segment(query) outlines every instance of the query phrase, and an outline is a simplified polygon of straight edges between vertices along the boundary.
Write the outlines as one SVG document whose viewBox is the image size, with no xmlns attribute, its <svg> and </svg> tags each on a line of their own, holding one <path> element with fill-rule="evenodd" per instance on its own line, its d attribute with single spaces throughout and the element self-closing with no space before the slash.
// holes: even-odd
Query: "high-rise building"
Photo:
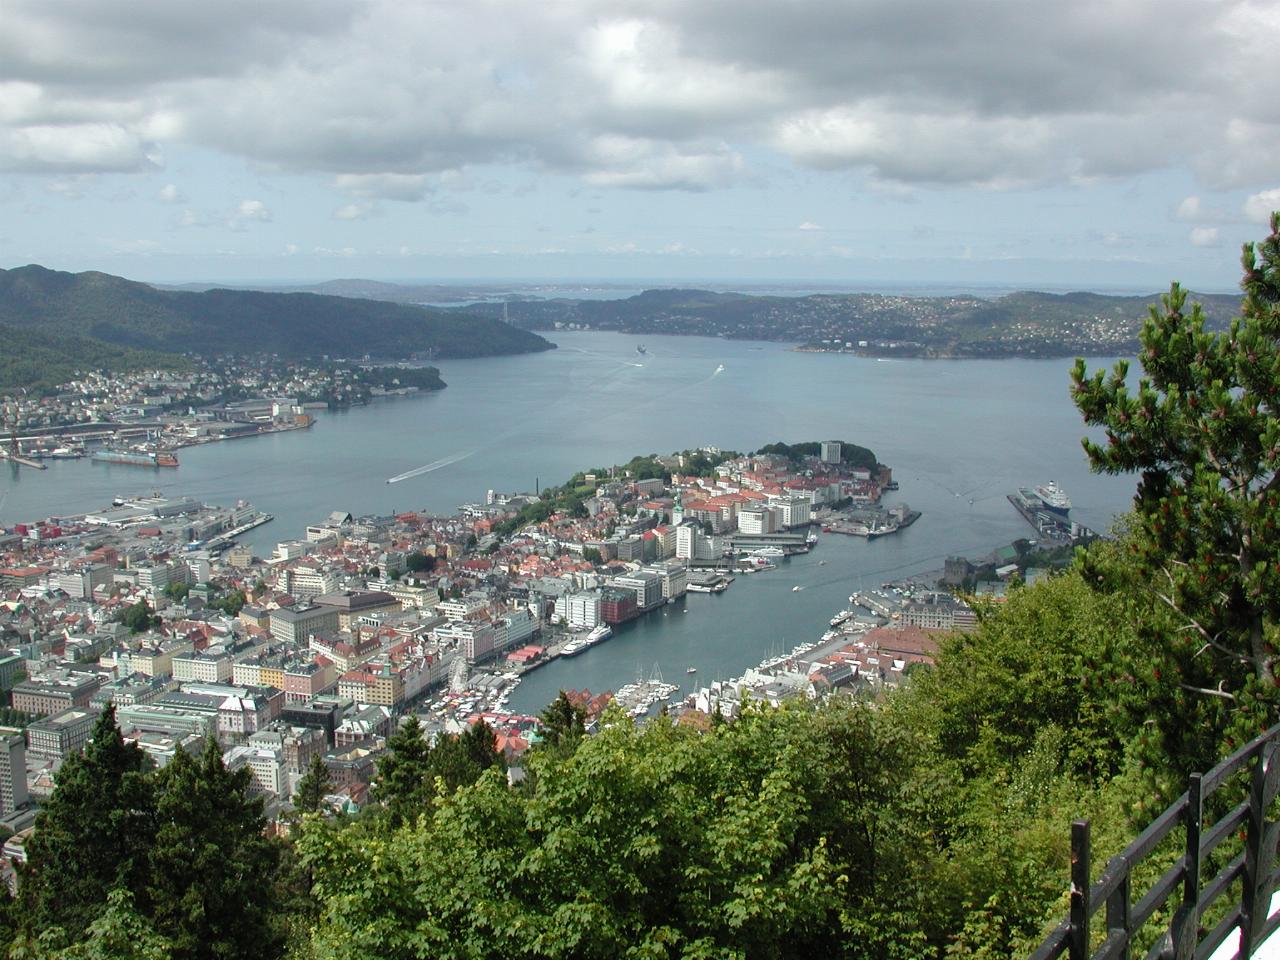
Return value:
<svg viewBox="0 0 1280 960">
<path fill-rule="evenodd" d="M 25 740 L 20 733 L 0 737 L 0 814 L 9 815 L 28 802 Z"/>
<path fill-rule="evenodd" d="M 823 441 L 821 444 L 821 459 L 823 463 L 836 464 L 841 462 L 842 450 L 841 443 L 837 441 Z"/>
</svg>

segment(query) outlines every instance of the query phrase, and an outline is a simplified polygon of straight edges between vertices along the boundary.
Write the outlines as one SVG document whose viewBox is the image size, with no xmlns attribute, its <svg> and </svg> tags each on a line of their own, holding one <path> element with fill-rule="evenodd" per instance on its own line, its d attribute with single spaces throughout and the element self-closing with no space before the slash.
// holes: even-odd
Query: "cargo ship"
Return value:
<svg viewBox="0 0 1280 960">
<path fill-rule="evenodd" d="M 109 448 L 94 452 L 91 459 L 96 462 L 149 467 L 175 467 L 179 465 L 176 457 L 171 452 L 159 451 L 125 450 Z"/>
</svg>

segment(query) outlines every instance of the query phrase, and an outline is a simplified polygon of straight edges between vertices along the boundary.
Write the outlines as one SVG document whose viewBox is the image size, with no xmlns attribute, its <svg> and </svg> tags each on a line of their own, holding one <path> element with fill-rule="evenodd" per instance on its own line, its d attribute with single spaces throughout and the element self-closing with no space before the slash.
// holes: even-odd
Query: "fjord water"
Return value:
<svg viewBox="0 0 1280 960">
<path fill-rule="evenodd" d="M 789 560 L 773 573 L 741 578 L 722 596 L 691 596 L 668 612 L 625 626 L 612 640 L 575 659 L 556 662 L 526 677 L 511 705 L 536 710 L 565 685 L 614 688 L 659 665 L 668 682 L 703 682 L 736 674 L 773 652 L 817 637 L 854 587 L 938 566 L 947 554 L 979 555 L 1032 531 L 1004 498 L 1015 487 L 1055 480 L 1071 495 L 1077 521 L 1103 531 L 1131 501 L 1134 478 L 1092 475 L 1079 444 L 1085 431 L 1068 395 L 1069 360 L 895 361 L 795 352 L 785 345 L 690 337 L 640 337 L 594 332 L 554 332 L 559 349 L 541 354 L 439 363 L 447 390 L 323 415 L 313 429 L 183 449 L 177 470 L 154 470 L 81 461 L 53 461 L 46 472 L 6 466 L 0 472 L 0 525 L 101 508 L 114 496 L 156 490 L 225 505 L 244 498 L 277 518 L 246 538 L 262 553 L 337 509 L 361 515 L 415 509 L 450 514 L 460 503 L 483 499 L 486 489 L 520 491 L 562 482 L 575 471 L 623 462 L 632 456 L 709 445 L 745 451 L 779 440 L 845 439 L 869 447 L 894 470 L 902 499 L 924 515 L 907 531 L 871 543 L 829 534 L 811 555 Z M 433 470 L 390 485 L 386 479 L 431 464 Z"/>
</svg>

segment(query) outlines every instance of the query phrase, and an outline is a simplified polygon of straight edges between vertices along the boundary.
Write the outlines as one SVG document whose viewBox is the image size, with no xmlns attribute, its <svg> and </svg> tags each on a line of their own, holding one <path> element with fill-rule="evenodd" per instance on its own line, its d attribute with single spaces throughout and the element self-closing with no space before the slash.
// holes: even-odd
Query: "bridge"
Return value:
<svg viewBox="0 0 1280 960">
<path fill-rule="evenodd" d="M 1032 955 L 1032 960 L 1049 960 L 1065 956 L 1073 960 L 1126 960 L 1138 957 L 1178 960 L 1231 960 L 1252 957 L 1280 958 L 1280 937 L 1267 941 L 1280 925 L 1280 898 L 1274 897 L 1280 874 L 1275 868 L 1280 822 L 1269 818 L 1280 787 L 1280 723 L 1223 760 L 1208 773 L 1191 775 L 1187 790 L 1122 852 L 1109 860 L 1095 881 L 1092 869 L 1089 821 L 1079 820 L 1072 823 L 1069 913 Z M 1134 890 L 1134 872 L 1167 841 L 1175 842 L 1182 833 L 1182 853 L 1148 889 Z M 1153 931 L 1156 916 L 1169 918 Z M 1210 823 L 1211 811 L 1227 810 Z"/>
</svg>

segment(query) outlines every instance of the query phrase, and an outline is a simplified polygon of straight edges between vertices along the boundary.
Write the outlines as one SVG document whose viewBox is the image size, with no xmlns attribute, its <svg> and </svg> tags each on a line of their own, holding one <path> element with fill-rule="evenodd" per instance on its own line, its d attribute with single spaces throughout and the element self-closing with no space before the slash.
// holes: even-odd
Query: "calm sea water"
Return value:
<svg viewBox="0 0 1280 960">
<path fill-rule="evenodd" d="M 608 690 L 658 666 L 670 682 L 698 682 L 735 675 L 774 652 L 817 637 L 854 587 L 937 566 L 948 553 L 982 554 L 1031 531 L 1004 498 L 1016 487 L 1055 479 L 1074 500 L 1073 518 L 1101 530 L 1131 502 L 1134 478 L 1092 475 L 1079 445 L 1084 429 L 1068 397 L 1068 360 L 894 361 L 795 353 L 783 345 L 684 337 L 638 337 L 591 332 L 551 334 L 560 349 L 536 355 L 440 363 L 447 390 L 322 416 L 311 430 L 184 449 L 176 471 L 59 460 L 42 472 L 5 467 L 0 474 L 0 525 L 99 508 L 116 495 L 158 490 L 217 503 L 246 499 L 277 518 L 247 538 L 262 552 L 337 509 L 363 515 L 415 508 L 448 514 L 460 503 L 482 499 L 487 489 L 513 491 L 560 483 L 576 470 L 623 462 L 638 453 L 664 453 L 705 444 L 745 451 L 776 440 L 842 439 L 868 446 L 892 468 L 903 489 L 893 496 L 924 512 L 913 528 L 871 543 L 832 535 L 808 556 L 791 559 L 773 573 L 739 579 L 724 595 L 690 596 L 681 605 L 622 628 L 614 639 L 579 657 L 553 664 L 527 677 L 512 702 L 517 709 L 538 709 L 563 685 Z M 391 485 L 386 479 L 429 464 L 433 470 Z"/>
</svg>

